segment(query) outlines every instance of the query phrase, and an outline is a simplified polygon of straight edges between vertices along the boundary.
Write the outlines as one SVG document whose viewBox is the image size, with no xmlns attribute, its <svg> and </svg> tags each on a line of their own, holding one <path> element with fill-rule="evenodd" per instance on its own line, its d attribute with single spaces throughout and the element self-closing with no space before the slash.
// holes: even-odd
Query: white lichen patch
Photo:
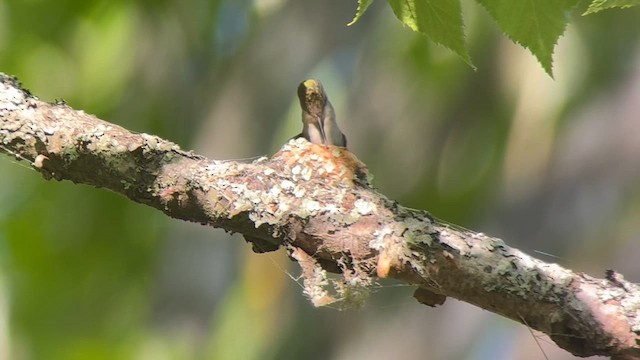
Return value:
<svg viewBox="0 0 640 360">
<path fill-rule="evenodd" d="M 99 124 L 93 129 L 92 134 L 93 136 L 98 137 L 103 136 L 107 128 L 106 126 L 102 124 Z"/>
<path fill-rule="evenodd" d="M 288 190 L 292 189 L 295 185 L 292 181 L 288 180 L 283 180 L 280 184 L 280 185 L 284 190 Z"/>
<path fill-rule="evenodd" d="M 334 214 L 339 212 L 339 208 L 334 204 L 332 203 L 330 203 L 325 205 L 324 211 L 330 214 Z"/>
<path fill-rule="evenodd" d="M 250 220 L 254 223 L 255 228 L 257 228 L 262 224 L 265 222 L 263 220 L 259 213 L 254 212 L 250 212 L 248 216 Z"/>
<path fill-rule="evenodd" d="M 275 173 L 275 170 L 271 168 L 266 168 L 263 172 L 264 175 L 269 176 Z M 262 160 L 260 159 L 256 160 L 258 161 Z"/>
<path fill-rule="evenodd" d="M 305 195 L 306 191 L 303 187 L 297 186 L 293 189 L 293 195 L 297 198 L 301 198 Z"/>
<path fill-rule="evenodd" d="M 111 143 L 113 145 L 115 149 L 114 150 L 119 153 L 124 153 L 128 152 L 128 147 L 124 144 L 120 144 L 116 141 L 115 141 Z"/>
<path fill-rule="evenodd" d="M 520 267 L 527 270 L 531 270 L 535 268 L 540 261 L 532 257 L 517 249 L 510 249 L 510 255 L 515 258 L 519 259 L 518 263 Z"/>
<path fill-rule="evenodd" d="M 308 156 L 309 160 L 314 161 L 312 162 L 323 161 L 323 157 L 322 159 L 318 154 L 314 153 L 310 153 Z"/>
<path fill-rule="evenodd" d="M 313 173 L 313 172 L 311 167 L 304 167 L 301 173 L 301 178 L 306 181 L 307 181 L 311 180 Z M 322 175 L 322 172 L 320 170 L 319 173 L 318 175 Z"/>
<path fill-rule="evenodd" d="M 239 195 L 243 195 L 248 192 L 248 189 L 246 184 L 243 184 L 231 183 L 230 186 L 231 191 L 236 194 Z"/>
<path fill-rule="evenodd" d="M 375 204 L 362 199 L 357 199 L 354 203 L 354 210 L 358 212 L 361 215 L 367 215 L 373 213 L 377 210 L 377 208 Z"/>
<path fill-rule="evenodd" d="M 256 205 L 260 204 L 264 204 L 264 202 L 262 199 L 262 193 L 258 191 L 251 191 L 247 193 L 247 199 Z"/>
<path fill-rule="evenodd" d="M 288 212 L 290 208 L 288 204 L 283 202 L 279 203 L 278 202 L 277 212 L 279 213 L 283 213 Z"/>
<path fill-rule="evenodd" d="M 54 135 L 58 128 L 56 127 L 45 127 L 42 129 L 46 136 L 47 135 Z"/>
<path fill-rule="evenodd" d="M 551 277 L 564 284 L 568 284 L 573 280 L 574 276 L 573 272 L 560 266 L 556 264 L 552 264 L 546 263 L 539 261 L 537 267 L 541 269 L 544 273 L 549 275 Z"/>
<path fill-rule="evenodd" d="M 385 240 L 386 236 L 393 234 L 393 230 L 388 227 L 383 227 L 382 229 L 378 229 L 374 231 L 373 236 L 374 234 L 375 238 L 369 242 L 369 247 L 375 250 L 380 251 L 385 248 L 387 244 Z"/>
<path fill-rule="evenodd" d="M 317 201 L 308 199 L 304 199 L 302 203 L 302 208 L 309 214 L 314 214 L 318 212 L 321 208 L 320 203 Z"/>
<path fill-rule="evenodd" d="M 158 146 L 157 138 L 151 135 L 144 133 L 140 134 L 140 135 L 144 140 L 148 148 L 153 150 L 154 149 Z"/>
<path fill-rule="evenodd" d="M 329 161 L 324 164 L 324 170 L 329 173 L 333 173 L 334 172 L 336 168 L 336 164 L 333 161 Z"/>
<path fill-rule="evenodd" d="M 465 240 L 465 239 L 460 237 L 458 232 L 451 231 L 446 228 L 440 232 L 440 238 L 443 243 L 450 247 L 454 249 L 461 255 L 466 255 L 470 253 L 470 249 L 469 245 Z"/>
<path fill-rule="evenodd" d="M 17 110 L 19 105 L 25 101 L 25 95 L 23 91 L 14 87 L 1 83 L 0 86 L 0 90 L 4 94 L 0 103 L 0 109 L 4 112 L 9 112 Z"/>
<path fill-rule="evenodd" d="M 225 175 L 229 173 L 231 169 L 230 164 L 228 163 L 223 162 L 214 160 L 209 164 L 207 165 L 206 170 L 206 174 L 210 176 L 216 177 L 220 177 Z M 224 183 L 228 185 L 227 181 Z"/>
<path fill-rule="evenodd" d="M 276 185 L 269 189 L 269 195 L 274 198 L 277 198 L 281 193 L 281 188 Z"/>
<path fill-rule="evenodd" d="M 252 209 L 253 207 L 251 203 L 243 198 L 240 198 L 232 203 L 233 207 L 229 213 L 228 219 L 229 217 L 229 219 L 238 214 L 242 212 L 248 211 Z"/>
<path fill-rule="evenodd" d="M 289 141 L 289 143 L 295 143 L 295 145 L 299 147 L 302 146 L 311 144 L 309 142 L 309 141 L 302 137 L 298 137 Z"/>
</svg>

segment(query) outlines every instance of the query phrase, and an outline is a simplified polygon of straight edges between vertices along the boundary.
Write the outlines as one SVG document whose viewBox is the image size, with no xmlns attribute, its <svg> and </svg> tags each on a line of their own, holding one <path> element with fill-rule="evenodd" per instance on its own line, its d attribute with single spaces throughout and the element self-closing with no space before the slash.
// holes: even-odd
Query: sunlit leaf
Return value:
<svg viewBox="0 0 640 360">
<path fill-rule="evenodd" d="M 583 15 L 587 15 L 595 13 L 606 9 L 615 8 L 626 8 L 634 6 L 640 5 L 640 0 L 594 0 L 590 5 L 587 10 Z"/>
<path fill-rule="evenodd" d="M 346 25 L 350 26 L 356 23 L 361 17 L 374 0 L 358 0 L 358 7 L 355 16 L 351 22 Z"/>
<path fill-rule="evenodd" d="M 515 42 L 528 49 L 538 60 L 547 73 L 552 77 L 552 56 L 559 37 L 564 33 L 570 14 L 579 0 L 477 0 L 491 15 L 505 34 Z"/>
<path fill-rule="evenodd" d="M 396 16 L 401 22 L 415 31 L 424 34 L 433 41 L 448 48 L 456 53 L 468 64 L 473 67 L 472 62 L 465 45 L 463 27 L 460 4 L 458 0 L 388 0 L 388 1 Z"/>
</svg>

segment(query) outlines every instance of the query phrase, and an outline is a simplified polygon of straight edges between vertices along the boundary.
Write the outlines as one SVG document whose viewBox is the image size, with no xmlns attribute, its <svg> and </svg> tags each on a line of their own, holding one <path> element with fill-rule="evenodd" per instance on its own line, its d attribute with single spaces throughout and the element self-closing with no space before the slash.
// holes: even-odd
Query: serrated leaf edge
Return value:
<svg viewBox="0 0 640 360">
<path fill-rule="evenodd" d="M 358 9 L 357 7 L 356 13 L 353 19 L 350 23 L 347 24 L 347 26 L 351 26 L 357 22 L 362 16 L 367 9 L 373 2 L 375 0 L 358 0 Z"/>
</svg>

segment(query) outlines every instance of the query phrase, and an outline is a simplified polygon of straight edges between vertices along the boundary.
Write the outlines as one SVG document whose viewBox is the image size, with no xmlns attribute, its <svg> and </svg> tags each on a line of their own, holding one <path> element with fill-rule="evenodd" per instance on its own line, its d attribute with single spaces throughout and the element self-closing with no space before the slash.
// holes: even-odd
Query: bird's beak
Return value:
<svg viewBox="0 0 640 360">
<path fill-rule="evenodd" d="M 321 117 L 317 120 L 318 125 L 322 139 L 323 145 L 327 145 L 328 144 L 327 139 L 324 128 L 324 119 L 325 118 Z"/>
</svg>

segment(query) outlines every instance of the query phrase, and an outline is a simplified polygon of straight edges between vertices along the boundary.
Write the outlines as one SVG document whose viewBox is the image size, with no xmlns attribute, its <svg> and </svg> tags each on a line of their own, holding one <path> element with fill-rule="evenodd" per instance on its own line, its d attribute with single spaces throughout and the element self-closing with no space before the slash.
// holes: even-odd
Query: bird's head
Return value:
<svg viewBox="0 0 640 360">
<path fill-rule="evenodd" d="M 328 98 L 320 81 L 312 79 L 301 82 L 298 88 L 298 96 L 302 110 L 318 118 L 321 117 Z"/>
</svg>

